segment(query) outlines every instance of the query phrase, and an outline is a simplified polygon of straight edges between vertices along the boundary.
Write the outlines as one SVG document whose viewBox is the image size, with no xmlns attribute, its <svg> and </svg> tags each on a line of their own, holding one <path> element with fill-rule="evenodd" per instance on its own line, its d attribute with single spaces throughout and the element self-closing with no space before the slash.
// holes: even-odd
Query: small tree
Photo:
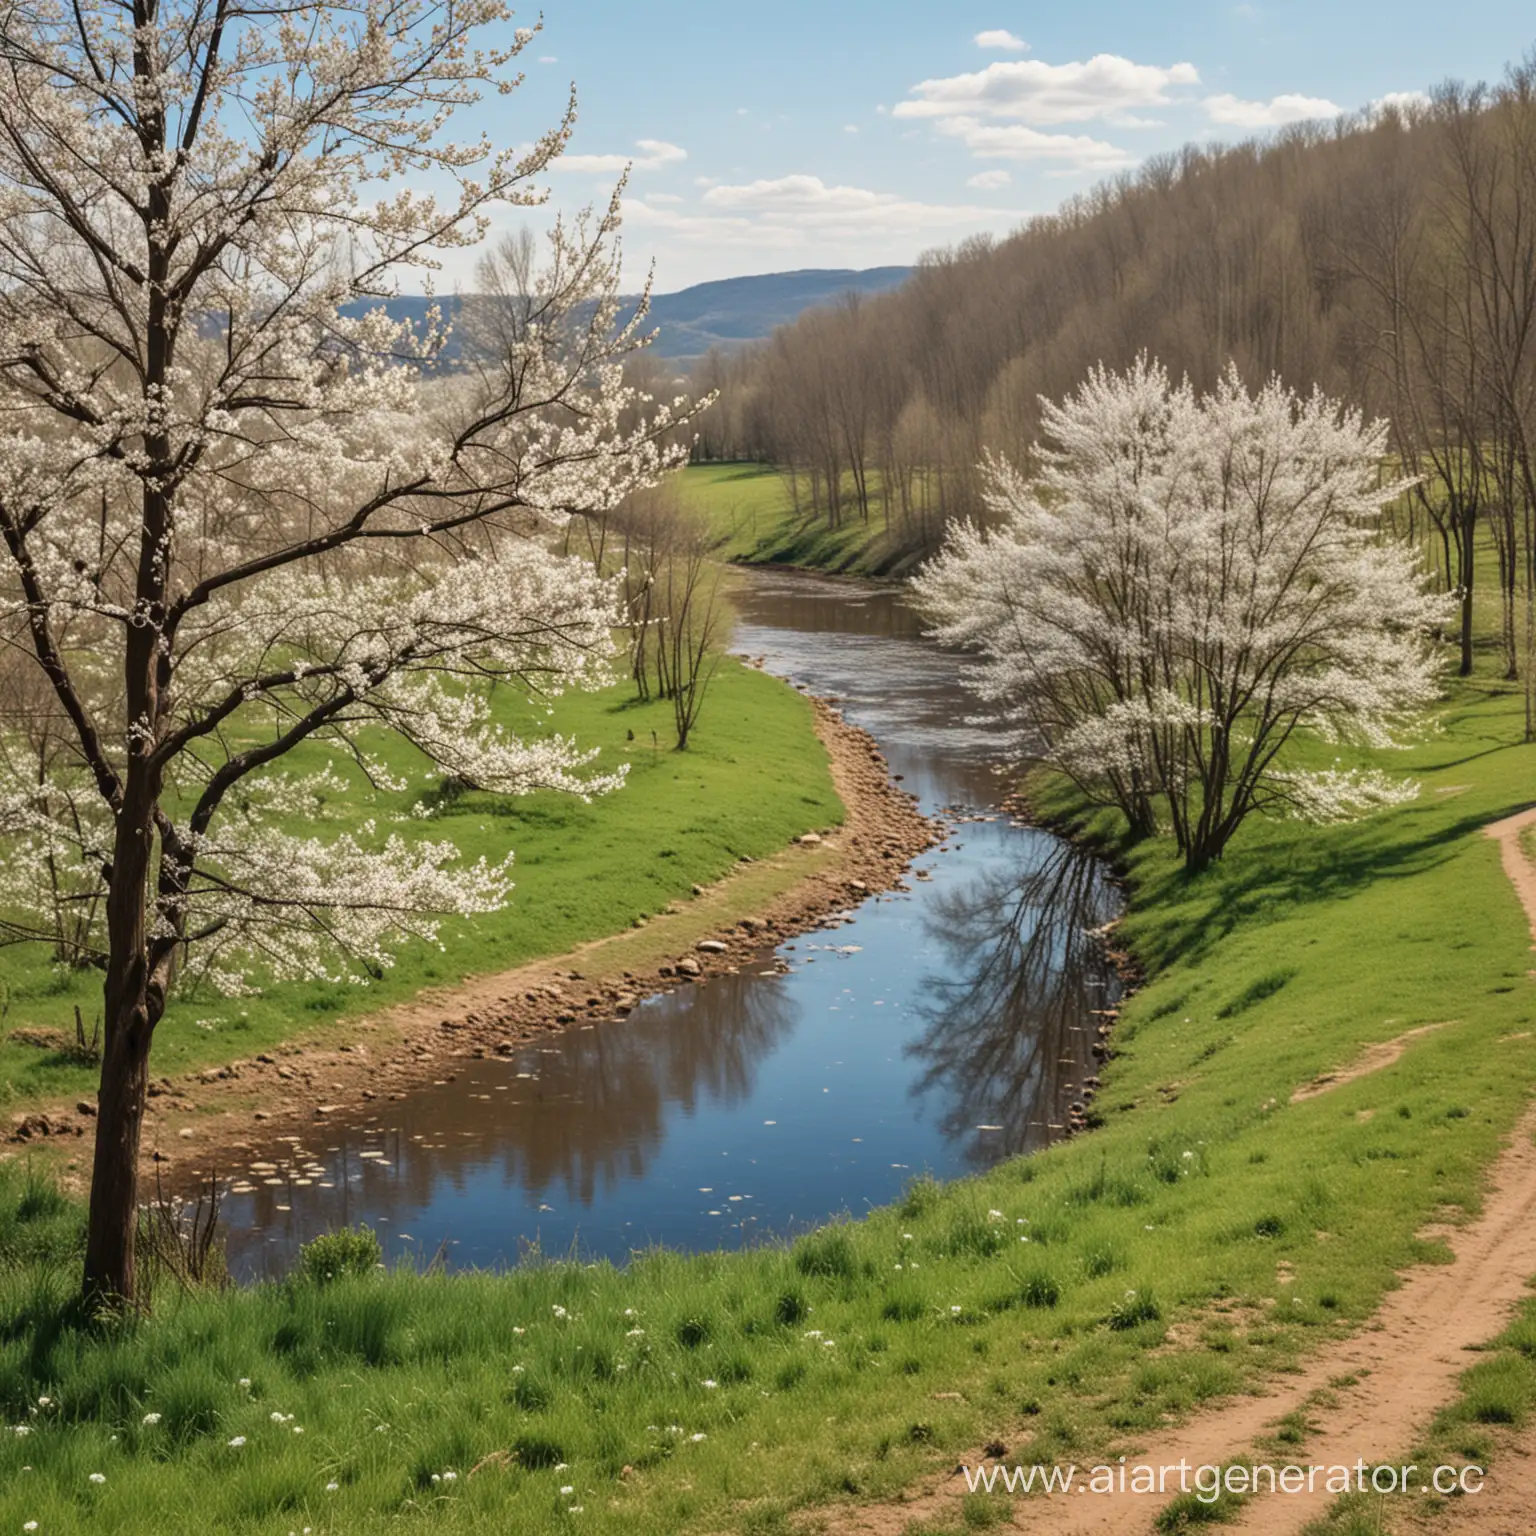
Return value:
<svg viewBox="0 0 1536 1536">
<path fill-rule="evenodd" d="M 629 627 L 631 673 L 642 701 L 656 696 L 672 702 L 678 749 L 685 749 L 720 661 L 720 646 L 728 631 L 730 616 L 723 569 L 713 556 L 716 540 L 706 518 L 684 505 L 669 485 L 634 495 L 613 519 L 614 557 L 622 560 L 621 585 Z"/>
<path fill-rule="evenodd" d="M 1121 375 L 1100 368 L 1063 404 L 1043 403 L 1048 445 L 1037 449 L 1041 473 L 1032 483 L 1001 460 L 987 464 L 988 503 L 999 522 L 991 532 L 960 524 L 916 584 L 944 642 L 980 653 L 969 686 L 1012 726 L 1020 756 L 1060 768 L 1095 802 L 1118 805 L 1136 836 L 1151 832 L 1164 806 L 1189 870 L 1207 866 L 1255 809 L 1343 819 L 1412 796 L 1417 788 L 1373 771 L 1297 769 L 1283 755 L 1298 731 L 1381 746 L 1435 695 L 1438 658 L 1429 635 L 1454 615 L 1455 598 L 1432 596 L 1413 552 L 1379 537 L 1378 516 L 1405 488 L 1379 479 L 1386 431 L 1318 394 L 1302 399 L 1275 382 L 1250 395 L 1233 369 L 1203 398 L 1145 359 Z"/>
<path fill-rule="evenodd" d="M 413 364 L 433 357 L 443 333 L 394 322 L 376 301 L 484 233 L 496 209 L 540 200 L 531 182 L 565 146 L 574 112 L 522 153 L 447 141 L 445 125 L 486 87 L 511 90 L 506 71 L 533 33 L 504 31 L 504 47 L 478 48 L 476 34 L 509 15 L 501 0 L 280 5 L 232 0 L 47 0 L 0 16 L 0 532 L 7 558 L 0 623 L 41 674 L 71 735 L 46 797 L 28 782 L 0 788 L 0 812 L 53 856 L 67 844 L 105 880 L 105 1035 L 84 1279 L 87 1298 L 118 1303 L 133 1296 L 139 1142 L 152 1038 L 177 971 L 190 968 L 235 991 L 264 978 L 376 973 L 401 937 L 433 935 L 437 912 L 485 912 L 508 896 L 506 865 L 456 868 L 450 843 L 366 831 L 328 841 L 282 829 L 336 787 L 326 775 L 281 770 L 294 748 L 325 743 L 378 777 L 367 734 L 382 728 L 408 738 L 439 771 L 506 792 L 611 788 L 571 742 L 514 740 L 489 719 L 486 679 L 578 687 L 603 677 L 616 611 L 610 584 L 544 539 L 572 513 L 604 512 L 684 456 L 663 443 L 678 414 L 664 406 L 625 426 L 637 402 L 620 378 L 644 311 L 618 325 L 617 197 L 597 223 L 555 228 L 544 269 L 470 367 L 432 382 Z"/>
<path fill-rule="evenodd" d="M 660 624 L 657 646 L 666 681 L 662 692 L 672 700 L 677 749 L 685 750 L 720 662 L 720 645 L 730 622 L 723 589 L 724 577 L 712 556 L 709 529 L 697 518 L 680 515 L 664 560 L 655 577 Z"/>
</svg>

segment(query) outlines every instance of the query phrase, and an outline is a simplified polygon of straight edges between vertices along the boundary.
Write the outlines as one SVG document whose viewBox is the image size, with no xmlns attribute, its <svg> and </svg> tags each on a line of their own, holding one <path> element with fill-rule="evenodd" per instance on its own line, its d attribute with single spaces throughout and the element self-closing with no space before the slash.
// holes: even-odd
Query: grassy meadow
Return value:
<svg viewBox="0 0 1536 1536">
<path fill-rule="evenodd" d="M 628 927 L 728 872 L 742 856 L 761 859 L 803 831 L 839 822 L 842 814 L 807 702 L 780 682 L 729 660 L 719 670 L 688 750 L 677 753 L 670 703 L 637 703 L 627 681 L 595 693 L 570 693 L 538 706 L 503 688 L 498 717 L 531 733 L 559 732 L 600 751 L 596 769 L 627 761 L 630 773 L 622 790 L 588 802 L 547 791 L 520 798 L 471 793 L 454 799 L 426 821 L 409 813 L 435 789 L 413 747 L 380 733 L 377 753 L 410 787 L 399 793 L 372 789 L 349 763 L 332 762 L 354 793 L 326 807 L 319 830 L 333 834 L 376 818 L 379 834 L 454 840 L 468 862 L 516 851 L 514 898 L 497 914 L 443 925 L 441 949 L 420 943 L 404 947 L 394 968 L 369 986 L 285 982 L 238 1001 L 211 994 L 178 999 L 156 1031 L 155 1073 L 171 1074 L 239 1058 L 469 975 L 499 971 Z M 17 1029 L 73 1030 L 77 1005 L 88 1030 L 101 1008 L 99 972 L 57 970 L 41 945 L 0 949 L 0 1111 L 95 1089 L 95 1072 L 63 1054 L 10 1038 Z M 328 754 L 314 748 L 290 761 L 294 773 L 323 767 Z"/>
<path fill-rule="evenodd" d="M 1413 1234 L 1448 1207 L 1476 1211 L 1482 1174 L 1536 1083 L 1527 923 L 1482 826 L 1531 800 L 1536 750 L 1521 744 L 1521 701 L 1500 682 L 1456 684 L 1433 736 L 1389 763 L 1423 779 L 1417 803 L 1348 827 L 1254 824 L 1217 868 L 1188 881 L 1161 843 L 1127 854 L 1135 901 L 1125 929 L 1151 978 L 1125 1011 L 1093 1134 L 948 1188 L 919 1181 L 902 1204 L 782 1246 L 735 1255 L 643 1255 L 626 1268 L 552 1264 L 501 1274 L 376 1273 L 198 1295 L 161 1285 L 152 1315 L 112 1330 L 72 1314 L 79 1211 L 11 1162 L 0 1218 L 0 1398 L 14 1432 L 0 1436 L 0 1525 L 46 1532 L 370 1532 L 400 1522 L 451 1531 L 789 1532 L 808 1507 L 884 1496 L 994 1434 L 1032 1461 L 1132 1452 L 1153 1427 L 1284 1366 L 1367 1316 L 1400 1266 L 1445 1252 Z M 1293 1105 L 1294 1087 L 1421 1023 L 1442 1023 L 1389 1068 Z M 1494 1372 L 1510 1422 L 1528 1412 L 1531 1393 Z"/>
<path fill-rule="evenodd" d="M 887 538 L 884 517 L 878 513 L 865 523 L 854 509 L 839 528 L 829 528 L 824 516 L 795 511 L 786 478 L 773 466 L 744 462 L 690 466 L 676 478 L 682 502 L 706 515 L 717 541 L 717 553 L 721 559 L 748 564 L 779 564 L 814 569 L 832 574 L 884 578 L 910 574 L 912 556 Z"/>
</svg>

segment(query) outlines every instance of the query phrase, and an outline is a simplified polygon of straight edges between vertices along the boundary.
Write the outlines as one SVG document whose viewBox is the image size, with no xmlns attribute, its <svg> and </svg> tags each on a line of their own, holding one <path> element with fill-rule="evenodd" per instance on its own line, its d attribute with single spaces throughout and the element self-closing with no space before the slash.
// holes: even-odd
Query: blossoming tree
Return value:
<svg viewBox="0 0 1536 1536">
<path fill-rule="evenodd" d="M 981 701 L 1014 725 L 1019 755 L 1063 770 L 1094 802 L 1119 806 L 1135 836 L 1152 833 L 1164 808 L 1190 871 L 1218 858 L 1244 819 L 1258 809 L 1344 819 L 1413 795 L 1416 787 L 1376 771 L 1298 768 L 1285 750 L 1299 732 L 1383 747 L 1435 694 L 1439 658 L 1432 632 L 1451 618 L 1455 600 L 1431 595 L 1413 551 L 1382 539 L 1378 515 L 1405 487 L 1380 478 L 1386 430 L 1318 394 L 1301 398 L 1275 381 L 1250 394 L 1233 369 L 1203 398 L 1145 358 L 1122 374 L 1098 368 L 1066 402 L 1043 404 L 1046 435 L 1034 481 L 999 459 L 986 466 L 995 528 L 959 525 L 916 584 L 943 641 L 978 653 L 970 684 Z"/>
<path fill-rule="evenodd" d="M 687 409 L 638 401 L 621 380 L 622 359 L 644 341 L 618 314 L 617 210 L 554 231 L 546 267 L 495 349 L 449 376 L 431 377 L 441 326 L 395 324 L 374 301 L 484 234 L 496 209 L 537 201 L 533 180 L 565 146 L 575 109 L 531 147 L 513 153 L 448 138 L 453 114 L 519 79 L 508 71 L 533 34 L 509 29 L 503 0 L 378 0 L 296 5 L 237 0 L 32 0 L 0 16 L 0 531 L 6 552 L 0 611 L 11 669 L 31 670 L 53 742 L 42 784 L 18 774 L 0 790 L 11 872 L 4 899 L 12 934 L 27 930 L 27 873 L 72 863 L 75 883 L 104 887 L 104 1043 L 85 1270 L 87 1297 L 119 1302 L 133 1297 L 138 1153 L 151 1041 L 176 975 L 194 968 L 227 989 L 274 977 L 376 971 L 402 937 L 433 934 L 437 914 L 483 912 L 507 898 L 505 865 L 460 867 L 450 844 L 368 830 L 329 841 L 283 830 L 329 789 L 326 776 L 281 765 L 293 748 L 318 742 L 377 778 L 368 743 L 381 728 L 407 738 L 441 771 L 510 793 L 545 786 L 587 794 L 613 786 L 570 741 L 514 739 L 490 718 L 486 680 L 535 681 L 547 691 L 590 683 L 603 671 L 615 609 L 610 587 L 543 537 L 570 514 L 607 511 L 677 460 L 663 440 Z"/>
</svg>

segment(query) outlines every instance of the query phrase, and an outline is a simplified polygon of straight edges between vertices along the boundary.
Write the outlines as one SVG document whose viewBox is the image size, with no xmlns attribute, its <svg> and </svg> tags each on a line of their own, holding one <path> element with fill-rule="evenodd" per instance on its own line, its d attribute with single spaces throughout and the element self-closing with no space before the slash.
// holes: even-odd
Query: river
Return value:
<svg viewBox="0 0 1536 1536">
<path fill-rule="evenodd" d="M 1092 932 L 1117 913 L 1120 898 L 1098 862 L 1046 831 L 1020 826 L 999 810 L 998 737 L 967 720 L 958 660 L 922 638 L 920 619 L 900 592 L 782 572 L 742 573 L 732 648 L 814 692 L 839 698 L 846 717 L 876 737 L 902 785 L 955 826 L 948 843 L 920 858 L 910 890 L 869 898 L 837 927 L 785 942 L 759 966 L 647 1000 L 626 1018 L 542 1039 L 512 1058 L 467 1061 L 454 1079 L 270 1150 L 223 1205 L 231 1270 L 245 1280 L 283 1273 L 302 1242 L 338 1224 L 374 1225 L 390 1258 L 440 1255 L 452 1266 L 514 1263 L 529 1252 L 620 1260 L 651 1244 L 701 1250 L 761 1241 L 891 1201 L 916 1173 L 955 1177 L 1056 1140 L 1095 1065 L 1090 1053 L 1098 1011 L 1116 1002 L 1120 983 Z"/>
</svg>

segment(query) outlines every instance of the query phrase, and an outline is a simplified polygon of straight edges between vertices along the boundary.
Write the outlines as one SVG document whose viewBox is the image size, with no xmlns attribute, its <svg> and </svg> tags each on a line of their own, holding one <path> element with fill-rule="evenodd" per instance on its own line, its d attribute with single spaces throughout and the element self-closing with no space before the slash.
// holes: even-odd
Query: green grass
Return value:
<svg viewBox="0 0 1536 1536">
<path fill-rule="evenodd" d="M 797 1511 L 829 1500 L 882 1498 L 998 1431 L 1031 1460 L 1108 1458 L 1133 1449 L 1169 1417 L 1245 1388 L 1368 1315 L 1401 1266 L 1444 1252 L 1413 1235 L 1445 1204 L 1477 1209 L 1482 1174 L 1536 1082 L 1532 1013 L 1528 930 L 1482 825 L 1527 803 L 1536 785 L 1536 750 L 1520 744 L 1519 700 L 1494 683 L 1458 688 L 1434 739 L 1391 760 L 1425 781 L 1418 803 L 1351 827 L 1255 824 L 1218 868 L 1189 882 L 1161 843 L 1129 855 L 1136 902 L 1126 928 L 1153 978 L 1126 1011 L 1092 1135 L 954 1186 L 917 1185 L 907 1203 L 782 1247 L 735 1255 L 649 1255 L 626 1269 L 553 1264 L 504 1275 L 392 1275 L 162 1298 L 153 1316 L 117 1332 L 70 1323 L 75 1214 L 11 1177 L 0 1213 L 0 1401 L 32 1434 L 0 1437 L 0 1529 L 37 1518 L 41 1531 L 371 1532 L 396 1519 L 452 1530 L 680 1532 L 788 1530 Z M 1293 1106 L 1291 1089 L 1416 1024 L 1452 1020 L 1387 1069 Z M 1177 1322 L 1185 1346 L 1152 1354 Z"/>
<path fill-rule="evenodd" d="M 824 515 L 795 511 L 787 479 L 774 467 L 753 463 L 729 463 L 688 467 L 676 480 L 683 503 L 706 514 L 717 539 L 719 558 L 741 563 L 793 565 L 835 574 L 885 578 L 909 574 L 914 561 L 912 554 L 889 536 L 883 514 L 877 509 L 868 522 L 861 519 L 850 497 L 848 516 L 840 527 L 831 528 Z"/>
<path fill-rule="evenodd" d="M 776 680 L 730 660 L 720 668 L 688 751 L 676 753 L 669 704 L 636 704 L 628 684 L 557 698 L 549 715 L 505 691 L 499 714 L 510 724 L 542 733 L 555 730 L 602 751 L 597 767 L 628 761 L 631 773 L 621 791 L 589 802 L 548 792 L 517 798 L 465 794 L 428 822 L 408 814 L 435 782 L 424 777 L 425 760 L 394 738 L 376 743 L 391 771 L 412 780 L 404 793 L 373 792 L 352 772 L 353 798 L 328 807 L 321 830 L 334 833 L 375 817 L 382 832 L 451 839 L 470 861 L 516 851 L 512 902 L 498 914 L 444 925 L 442 950 L 418 943 L 403 948 L 396 966 L 373 985 L 281 984 L 236 1002 L 210 994 L 177 1001 L 157 1029 L 152 1069 L 165 1075 L 231 1060 L 465 976 L 499 971 L 625 928 L 723 875 L 742 856 L 762 858 L 805 830 L 840 822 L 842 814 L 806 700 Z M 88 1027 L 100 1012 L 100 978 L 94 971 L 57 971 L 42 948 L 0 949 L 0 982 L 6 1005 L 0 1054 L 0 1105 L 16 1110 L 37 1099 L 78 1095 L 95 1087 L 95 1071 L 7 1036 L 25 1025 L 72 1030 L 77 1005 Z M 291 759 L 294 769 L 323 766 L 323 753 Z"/>
<path fill-rule="evenodd" d="M 119 1328 L 74 1317 L 80 1211 L 14 1160 L 0 1167 L 0 1412 L 29 1434 L 0 1433 L 0 1527 L 55 1532 L 371 1532 L 400 1523 L 456 1532 L 788 1533 L 808 1506 L 884 1498 L 998 1433 L 1018 1459 L 1091 1461 L 1133 1452 L 1169 1418 L 1252 1385 L 1367 1317 L 1402 1266 L 1445 1253 L 1414 1235 L 1446 1205 L 1476 1211 L 1485 1170 L 1536 1085 L 1536 1033 L 1527 924 L 1483 826 L 1536 800 L 1536 749 L 1523 744 L 1519 694 L 1481 678 L 1455 687 L 1429 740 L 1383 761 L 1424 781 L 1417 803 L 1345 828 L 1253 823 L 1220 865 L 1190 881 L 1162 842 L 1124 854 L 1135 902 L 1124 929 L 1151 978 L 1124 1012 L 1091 1135 L 950 1187 L 919 1181 L 902 1204 L 782 1246 L 739 1254 L 645 1255 L 626 1269 L 553 1263 L 502 1274 L 379 1273 L 323 1280 L 345 1266 L 331 1253 L 286 1283 L 215 1295 L 159 1286 L 153 1315 Z M 757 674 L 728 672 L 695 752 L 644 754 L 649 717 L 612 697 L 562 702 L 558 724 L 637 762 L 634 784 L 609 803 L 455 807 L 457 830 L 518 846 L 525 911 L 449 950 L 462 969 L 488 969 L 657 908 L 703 870 L 834 815 L 800 701 Z M 1483 1446 L 1536 1405 L 1530 1312 L 1470 1372 L 1465 1397 L 1434 1430 L 1452 1449 Z M 298 1010 L 292 993 L 214 1031 L 174 1030 L 172 1051 L 250 1050 Z M 1292 1089 L 1423 1023 L 1445 1023 L 1385 1069 L 1294 1105 Z M 994 1518 L 983 1499 L 959 1509 L 954 1529 L 984 1528 Z"/>
</svg>

